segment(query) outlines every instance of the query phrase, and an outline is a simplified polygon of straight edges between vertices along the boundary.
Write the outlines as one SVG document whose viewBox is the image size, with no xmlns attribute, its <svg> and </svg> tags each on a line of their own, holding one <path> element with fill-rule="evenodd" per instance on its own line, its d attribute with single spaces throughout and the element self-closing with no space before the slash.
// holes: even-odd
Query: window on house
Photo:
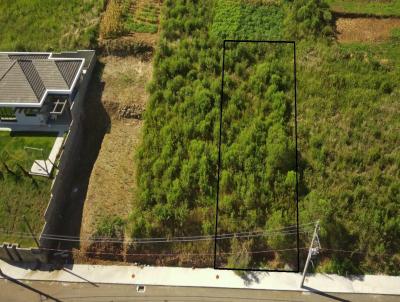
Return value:
<svg viewBox="0 0 400 302">
<path fill-rule="evenodd" d="M 0 121 L 3 122 L 15 122 L 17 121 L 14 108 L 0 108 Z"/>
<path fill-rule="evenodd" d="M 25 109 L 24 112 L 25 116 L 31 117 L 35 117 L 37 115 L 38 111 L 38 109 Z"/>
</svg>

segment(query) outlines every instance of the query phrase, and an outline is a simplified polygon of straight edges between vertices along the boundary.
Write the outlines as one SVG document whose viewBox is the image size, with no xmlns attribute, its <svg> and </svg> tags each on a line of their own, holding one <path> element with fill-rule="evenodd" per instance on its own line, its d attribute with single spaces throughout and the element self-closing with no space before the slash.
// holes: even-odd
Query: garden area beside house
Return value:
<svg viewBox="0 0 400 302">
<path fill-rule="evenodd" d="M 25 220 L 27 220 L 33 232 L 37 235 L 41 233 L 44 223 L 44 213 L 50 198 L 51 178 L 33 176 L 29 174 L 32 165 L 35 160 L 40 159 L 47 158 L 57 137 L 57 133 L 36 133 L 0 131 L 0 223 L 0 242 L 20 243 L 24 247 L 34 246 L 35 242 L 29 234 L 29 230 Z M 27 147 L 36 149 L 27 149 Z"/>
</svg>

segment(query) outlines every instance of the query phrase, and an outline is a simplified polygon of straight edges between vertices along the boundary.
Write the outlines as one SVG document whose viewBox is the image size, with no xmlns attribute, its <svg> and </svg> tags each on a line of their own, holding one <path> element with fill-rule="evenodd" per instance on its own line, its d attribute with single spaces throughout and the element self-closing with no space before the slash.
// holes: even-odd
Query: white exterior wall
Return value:
<svg viewBox="0 0 400 302">
<path fill-rule="evenodd" d="M 47 116 L 47 114 L 41 114 L 39 113 L 35 116 L 26 116 L 23 111 L 24 110 L 17 110 L 15 113 L 17 121 L 18 124 L 23 125 L 42 125 L 46 124 Z"/>
</svg>

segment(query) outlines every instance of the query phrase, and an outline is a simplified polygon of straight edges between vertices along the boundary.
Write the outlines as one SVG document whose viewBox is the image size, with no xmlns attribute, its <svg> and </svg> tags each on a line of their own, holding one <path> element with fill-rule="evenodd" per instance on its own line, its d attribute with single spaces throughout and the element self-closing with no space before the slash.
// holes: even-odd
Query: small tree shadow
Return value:
<svg viewBox="0 0 400 302">
<path fill-rule="evenodd" d="M 260 277 L 259 279 L 260 273 L 261 272 L 247 271 L 235 271 L 236 274 L 240 277 L 241 277 L 245 285 L 248 286 L 254 283 L 260 283 Z"/>
</svg>

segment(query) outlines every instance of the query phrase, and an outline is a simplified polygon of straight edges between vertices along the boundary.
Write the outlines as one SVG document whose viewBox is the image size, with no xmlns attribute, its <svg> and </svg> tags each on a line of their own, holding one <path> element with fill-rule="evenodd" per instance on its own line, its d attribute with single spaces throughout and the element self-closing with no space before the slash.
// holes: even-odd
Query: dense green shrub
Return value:
<svg viewBox="0 0 400 302">
<path fill-rule="evenodd" d="M 96 228 L 95 237 L 118 238 L 124 238 L 124 235 L 125 221 L 121 218 L 117 216 L 107 216 L 101 219 L 98 223 Z"/>
<path fill-rule="evenodd" d="M 397 146 L 399 139 L 399 92 L 400 73 L 399 44 L 391 42 L 374 45 L 341 45 L 324 43 L 331 38 L 330 13 L 321 1 L 284 2 L 290 13 L 286 17 L 286 28 L 291 38 L 295 37 L 297 46 L 298 116 L 300 223 L 309 223 L 319 219 L 321 224 L 320 237 L 323 249 L 318 257 L 320 270 L 340 273 L 381 272 L 399 274 L 400 227 L 399 186 L 400 155 Z M 135 204 L 128 224 L 131 237 L 150 236 L 210 235 L 214 231 L 217 173 L 222 54 L 222 38 L 259 38 L 258 24 L 254 24 L 241 33 L 240 20 L 250 17 L 248 12 L 272 9 L 253 2 L 244 17 L 233 1 L 226 7 L 212 1 L 166 0 L 160 44 L 155 56 L 154 77 L 149 87 L 151 98 L 145 117 L 145 126 L 142 145 L 139 154 L 138 180 L 140 191 L 140 202 Z M 288 50 L 258 49 L 254 46 L 232 45 L 227 44 L 225 66 L 223 132 L 220 184 L 219 232 L 237 232 L 255 230 L 271 231 L 293 224 L 295 213 L 293 206 L 296 182 L 293 131 L 290 121 L 293 114 L 292 79 L 290 69 L 293 62 Z M 273 260 L 276 267 L 296 263 L 296 253 L 276 253 L 266 257 L 254 256 L 251 251 L 295 247 L 295 236 L 290 232 L 259 239 L 224 240 L 218 244 L 219 263 L 233 267 L 244 266 L 261 267 Z M 214 245 L 210 243 L 173 244 L 137 249 L 176 252 L 211 252 Z M 310 233 L 300 233 L 301 246 L 309 245 Z M 278 14 L 271 14 L 271 25 Z"/>
<path fill-rule="evenodd" d="M 333 35 L 332 24 L 332 15 L 329 9 L 329 7 L 325 0 L 293 0 L 293 2 L 290 1 L 287 10 L 288 12 L 285 21 L 286 33 L 288 37 L 296 39 L 324 37 L 328 37 Z"/>
<path fill-rule="evenodd" d="M 275 40 L 282 37 L 282 26 L 284 15 L 282 5 L 275 3 L 267 5 L 262 4 L 260 1 L 255 1 L 251 4 L 247 1 L 242 0 L 238 1 L 234 0 L 215 0 L 215 14 L 212 26 L 211 27 L 211 33 L 219 38 L 230 39 L 252 39 Z"/>
</svg>

